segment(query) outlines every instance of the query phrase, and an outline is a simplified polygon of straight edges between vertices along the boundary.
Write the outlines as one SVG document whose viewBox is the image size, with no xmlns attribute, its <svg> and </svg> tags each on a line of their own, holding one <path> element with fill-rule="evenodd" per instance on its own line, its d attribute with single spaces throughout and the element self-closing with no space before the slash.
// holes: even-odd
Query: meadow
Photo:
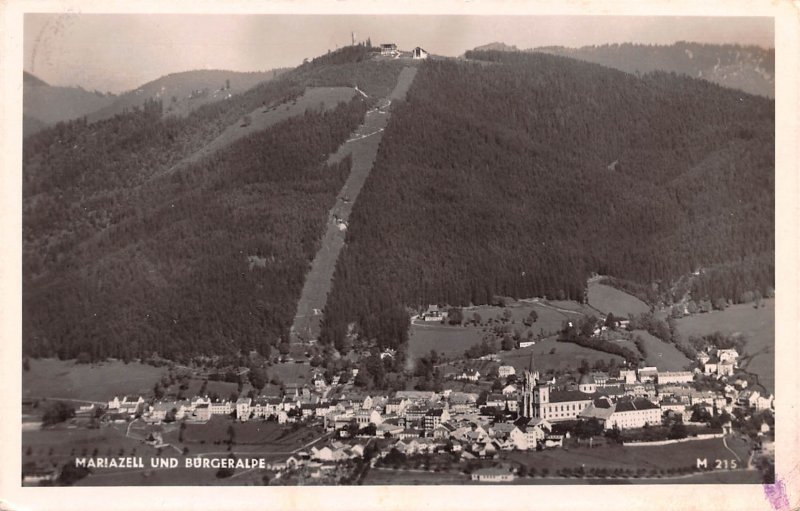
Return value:
<svg viewBox="0 0 800 511">
<path fill-rule="evenodd" d="M 553 338 L 549 338 L 540 341 L 531 347 L 500 353 L 499 356 L 503 363 L 514 366 L 518 373 L 529 366 L 532 354 L 534 368 L 544 374 L 550 371 L 554 371 L 570 369 L 576 369 L 584 358 L 591 366 L 600 359 L 607 363 L 614 358 L 620 367 L 625 364 L 623 358 L 615 355 L 583 347 L 573 343 L 559 342 Z"/>
<path fill-rule="evenodd" d="M 688 316 L 677 320 L 677 330 L 685 340 L 690 336 L 700 336 L 712 334 L 717 331 L 727 335 L 742 334 L 747 339 L 743 355 L 739 360 L 740 367 L 759 376 L 759 382 L 771 392 L 775 392 L 775 299 L 762 300 L 763 307 L 754 308 L 753 304 L 739 304 L 730 306 L 724 310 Z"/>
<path fill-rule="evenodd" d="M 547 469 L 552 476 L 560 468 L 573 468 L 582 467 L 588 468 L 662 470 L 695 467 L 697 458 L 728 460 L 736 458 L 724 445 L 722 439 L 708 439 L 691 441 L 661 446 L 625 446 L 609 444 L 593 448 L 579 448 L 538 451 L 513 451 L 503 455 L 504 459 L 525 464 L 541 473 L 542 469 Z M 729 445 L 746 464 L 748 453 L 748 447 L 744 440 L 730 439 Z"/>
<path fill-rule="evenodd" d="M 132 362 L 126 364 L 121 361 L 114 361 L 91 364 L 78 364 L 73 360 L 43 359 L 29 359 L 30 370 L 22 371 L 22 398 L 59 398 L 92 401 L 105 403 L 115 396 L 121 397 L 127 394 L 146 395 L 152 393 L 155 383 L 168 372 L 166 367 L 158 367 Z"/>
<path fill-rule="evenodd" d="M 662 341 L 646 331 L 642 330 L 634 330 L 632 335 L 641 337 L 644 342 L 646 355 L 645 364 L 648 366 L 654 366 L 663 371 L 677 371 L 686 369 L 692 362 L 680 351 L 672 344 Z"/>
<path fill-rule="evenodd" d="M 487 305 L 467 307 L 461 309 L 466 326 L 456 326 L 431 322 L 430 324 L 420 320 L 412 322 L 409 332 L 409 354 L 415 359 L 427 354 L 433 349 L 449 357 L 463 357 L 464 351 L 476 343 L 480 343 L 484 335 L 490 332 L 495 324 L 502 324 L 503 315 L 507 312 L 511 315 L 505 324 L 510 326 L 512 332 L 518 330 L 525 341 L 529 332 L 535 337 L 542 335 L 552 335 L 561 329 L 563 321 L 568 318 L 574 319 L 580 317 L 580 312 L 560 311 L 539 301 L 523 300 L 510 303 L 505 307 Z M 538 317 L 531 327 L 525 326 L 523 322 L 530 314 L 532 310 L 536 311 Z M 476 313 L 479 317 L 481 324 L 476 326 L 473 322 Z"/>
<path fill-rule="evenodd" d="M 590 281 L 588 287 L 588 302 L 590 306 L 605 314 L 611 312 L 618 317 L 626 317 L 630 314 L 637 315 L 649 311 L 650 307 L 646 303 L 631 295 L 610 286 L 594 281 Z"/>
</svg>

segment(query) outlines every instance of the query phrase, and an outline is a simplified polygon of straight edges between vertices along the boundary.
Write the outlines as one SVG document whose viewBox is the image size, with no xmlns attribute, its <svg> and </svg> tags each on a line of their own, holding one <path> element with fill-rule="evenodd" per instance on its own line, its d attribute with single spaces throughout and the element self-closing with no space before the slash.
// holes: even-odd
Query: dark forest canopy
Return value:
<svg viewBox="0 0 800 511">
<path fill-rule="evenodd" d="M 639 77 L 575 60 L 535 53 L 468 52 L 467 58 L 492 64 L 431 61 L 422 66 L 404 104 L 398 105 L 384 137 L 375 166 L 355 206 L 325 313 L 323 340 L 340 346 L 348 323 L 356 322 L 363 334 L 391 347 L 404 342 L 408 332 L 406 306 L 417 307 L 431 302 L 458 305 L 489 303 L 494 295 L 582 299 L 587 276 L 594 272 L 642 283 L 674 279 L 703 267 L 714 267 L 713 278 L 699 283 L 695 291 L 736 300 L 746 288 L 765 292 L 774 282 L 774 102 L 673 73 L 656 72 Z"/>
<path fill-rule="evenodd" d="M 168 358 L 178 359 L 201 354 L 222 354 L 254 349 L 264 352 L 287 336 L 307 268 L 314 255 L 327 218 L 327 213 L 349 172 L 350 159 L 329 167 L 324 164 L 328 154 L 336 150 L 363 118 L 367 104 L 356 99 L 327 113 L 309 112 L 242 139 L 208 159 L 174 174 L 139 210 L 58 257 L 42 260 L 27 254 L 24 287 L 24 321 L 25 351 L 31 355 L 69 358 L 85 351 L 94 360 L 112 356 L 130 358 L 147 356 L 154 352 Z"/>
<path fill-rule="evenodd" d="M 327 59 L 311 62 L 232 98 L 200 107 L 185 118 L 164 117 L 162 103 L 154 101 L 94 124 L 81 119 L 49 128 L 24 140 L 23 181 L 23 346 L 27 355 L 72 358 L 83 352 L 94 360 L 110 356 L 134 358 L 154 353 L 177 360 L 196 354 L 227 354 L 255 348 L 264 352 L 287 336 L 306 271 L 324 231 L 328 211 L 349 172 L 350 158 L 328 167 L 325 161 L 362 121 L 367 108 L 394 85 L 402 65 L 363 59 L 370 49 L 362 47 L 332 53 Z M 327 112 L 311 111 L 238 141 L 198 163 L 167 172 L 175 164 L 202 147 L 254 109 L 292 101 L 308 86 L 357 86 L 370 95 Z"/>
</svg>

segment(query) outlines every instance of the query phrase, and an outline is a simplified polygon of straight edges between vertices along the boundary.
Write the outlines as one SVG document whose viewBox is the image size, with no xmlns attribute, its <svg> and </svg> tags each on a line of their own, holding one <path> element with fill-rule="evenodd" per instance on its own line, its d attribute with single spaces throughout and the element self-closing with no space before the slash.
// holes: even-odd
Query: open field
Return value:
<svg viewBox="0 0 800 511">
<path fill-rule="evenodd" d="M 184 443 L 191 445 L 192 451 L 203 451 L 224 450 L 224 447 L 219 449 L 214 447 L 214 442 L 226 443 L 229 437 L 228 429 L 232 426 L 234 431 L 234 440 L 235 450 L 239 450 L 239 446 L 248 445 L 255 445 L 260 446 L 259 451 L 269 450 L 283 452 L 290 451 L 307 443 L 321 436 L 321 430 L 304 426 L 294 430 L 291 425 L 280 425 L 276 422 L 270 421 L 255 420 L 246 422 L 238 422 L 222 416 L 215 416 L 205 424 L 187 424 L 184 433 Z M 199 446 L 204 443 L 204 447 Z"/>
<path fill-rule="evenodd" d="M 588 285 L 588 301 L 589 305 L 605 314 L 612 312 L 615 316 L 625 318 L 630 314 L 637 315 L 641 313 L 649 311 L 649 306 L 637 298 L 624 292 L 610 286 L 594 281 L 590 281 Z"/>
<path fill-rule="evenodd" d="M 459 357 L 471 346 L 481 341 L 483 334 L 479 329 L 471 327 L 447 326 L 436 323 L 423 324 L 422 322 L 413 322 L 409 330 L 408 353 L 415 360 L 433 350 L 443 354 L 447 357 Z"/>
<path fill-rule="evenodd" d="M 23 431 L 22 436 L 22 462 L 55 462 L 61 464 L 72 460 L 77 456 L 92 456 L 96 448 L 98 456 L 110 456 L 130 455 L 135 450 L 137 456 L 155 456 L 157 451 L 152 447 L 133 438 L 126 438 L 126 424 L 120 424 L 97 429 L 77 428 L 69 428 L 64 425 L 52 428 Z"/>
<path fill-rule="evenodd" d="M 533 361 L 535 369 L 543 373 L 553 370 L 576 369 L 580 366 L 581 360 L 585 359 L 591 364 L 598 360 L 610 361 L 612 359 L 616 359 L 619 365 L 623 365 L 623 358 L 615 355 L 583 347 L 573 343 L 563 342 L 558 342 L 552 337 L 538 342 L 532 347 L 505 352 L 501 352 L 499 355 L 503 363 L 514 366 L 518 373 L 529 366 L 531 354 L 533 354 Z M 550 353 L 555 348 L 555 353 Z"/>
<path fill-rule="evenodd" d="M 687 357 L 672 344 L 664 342 L 654 336 L 648 332 L 643 330 L 635 330 L 632 335 L 641 337 L 643 339 L 646 352 L 646 358 L 645 362 L 647 366 L 654 366 L 663 371 L 676 371 L 683 370 L 693 362 Z"/>
<path fill-rule="evenodd" d="M 690 336 L 699 336 L 711 334 L 718 331 L 724 334 L 743 334 L 747 340 L 744 350 L 744 355 L 739 359 L 740 367 L 759 376 L 759 382 L 766 387 L 768 391 L 775 392 L 775 299 L 763 300 L 764 307 L 756 309 L 752 304 L 741 304 L 729 306 L 726 310 L 688 316 L 677 320 L 677 327 L 681 336 L 686 339 Z"/>
<path fill-rule="evenodd" d="M 30 371 L 22 371 L 22 397 L 42 398 L 47 397 L 94 401 L 105 403 L 115 396 L 122 396 L 126 394 L 151 394 L 155 384 L 168 370 L 164 367 L 155 367 L 133 362 L 126 364 L 122 361 L 106 362 L 95 364 L 76 364 L 73 360 L 43 359 L 30 359 Z"/>
<path fill-rule="evenodd" d="M 542 469 L 547 469 L 552 476 L 560 468 L 575 468 L 583 466 L 587 468 L 628 469 L 664 470 L 685 467 L 695 467 L 697 458 L 728 460 L 736 458 L 724 445 L 722 439 L 710 439 L 685 442 L 662 446 L 632 446 L 609 445 L 593 448 L 574 448 L 569 450 L 519 451 L 509 452 L 500 456 L 508 460 L 525 464 L 541 473 Z M 747 454 L 747 445 L 741 439 L 728 439 L 728 445 L 735 450 L 746 466 Z"/>
<path fill-rule="evenodd" d="M 579 313 L 559 311 L 542 303 L 525 300 L 510 303 L 507 307 L 485 305 L 462 308 L 464 320 L 471 322 L 475 313 L 479 314 L 483 326 L 457 326 L 443 325 L 436 322 L 426 323 L 420 320 L 412 322 L 409 332 L 409 353 L 414 359 L 429 353 L 431 349 L 450 357 L 463 355 L 464 351 L 473 345 L 480 342 L 484 334 L 491 331 L 493 325 L 486 325 L 489 319 L 499 323 L 506 310 L 512 315 L 507 323 L 511 328 L 511 332 L 519 329 L 524 340 L 531 331 L 535 337 L 543 333 L 547 336 L 557 332 L 566 318 L 579 318 Z M 529 329 L 523 323 L 533 309 L 539 316 Z"/>
<path fill-rule="evenodd" d="M 292 362 L 272 365 L 267 370 L 267 374 L 270 379 L 277 376 L 284 384 L 293 383 L 298 383 L 302 384 L 306 383 L 310 383 L 312 368 L 309 364 L 300 364 Z"/>
</svg>

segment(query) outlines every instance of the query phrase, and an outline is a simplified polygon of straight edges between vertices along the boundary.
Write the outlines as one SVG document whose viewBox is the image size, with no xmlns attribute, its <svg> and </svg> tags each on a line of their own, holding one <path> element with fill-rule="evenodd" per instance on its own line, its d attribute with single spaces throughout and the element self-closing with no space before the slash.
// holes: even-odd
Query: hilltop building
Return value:
<svg viewBox="0 0 800 511">
<path fill-rule="evenodd" d="M 412 52 L 412 59 L 427 59 L 428 57 L 428 52 L 420 47 L 416 47 Z"/>
</svg>

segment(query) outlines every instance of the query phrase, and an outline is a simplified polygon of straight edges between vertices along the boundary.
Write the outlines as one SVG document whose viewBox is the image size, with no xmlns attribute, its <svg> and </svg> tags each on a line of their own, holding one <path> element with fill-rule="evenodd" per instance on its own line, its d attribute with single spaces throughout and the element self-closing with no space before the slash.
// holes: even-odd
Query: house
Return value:
<svg viewBox="0 0 800 511">
<path fill-rule="evenodd" d="M 410 403 L 408 399 L 396 397 L 388 399 L 385 409 L 385 413 L 388 415 L 402 415 L 407 407 Z"/>
<path fill-rule="evenodd" d="M 503 395 L 511 395 L 516 393 L 518 389 L 515 385 L 511 384 L 509 384 L 504 387 L 501 391 Z"/>
<path fill-rule="evenodd" d="M 141 396 L 135 397 L 125 395 L 121 401 L 115 396 L 113 400 L 108 402 L 108 409 L 131 414 L 134 415 L 142 411 L 144 404 L 144 400 Z"/>
<path fill-rule="evenodd" d="M 552 425 L 545 419 L 521 417 L 514 424 L 515 428 L 510 435 L 512 441 L 517 449 L 524 450 L 535 449 L 537 445 L 545 440 L 552 430 Z"/>
<path fill-rule="evenodd" d="M 498 374 L 500 378 L 506 378 L 512 375 L 515 375 L 516 372 L 514 367 L 509 365 L 501 365 L 498 369 Z"/>
<path fill-rule="evenodd" d="M 291 398 L 310 397 L 310 389 L 305 385 L 297 383 L 290 383 L 285 385 L 285 393 L 284 391 L 285 396 Z"/>
<path fill-rule="evenodd" d="M 447 319 L 447 313 L 443 311 L 437 305 L 431 304 L 433 305 L 429 305 L 427 311 L 423 315 L 424 321 L 441 321 Z"/>
<path fill-rule="evenodd" d="M 515 480 L 515 475 L 509 469 L 495 468 L 482 468 L 474 471 L 471 475 L 471 479 L 474 481 L 492 483 L 496 483 L 509 482 Z"/>
<path fill-rule="evenodd" d="M 206 403 L 201 403 L 196 406 L 194 413 L 195 417 L 198 421 L 207 422 L 211 417 L 211 413 L 210 404 Z"/>
<path fill-rule="evenodd" d="M 669 384 L 692 383 L 694 374 L 690 371 L 665 371 L 657 373 L 657 381 L 658 385 Z"/>
<path fill-rule="evenodd" d="M 154 422 L 159 422 L 164 421 L 170 413 L 173 419 L 177 419 L 178 408 L 178 404 L 174 402 L 158 402 L 150 407 L 149 414 L 149 421 Z"/>
<path fill-rule="evenodd" d="M 363 428 L 370 424 L 373 424 L 377 426 L 381 424 L 383 420 L 379 412 L 373 409 L 361 409 L 355 413 L 355 422 L 358 424 L 360 428 Z"/>
<path fill-rule="evenodd" d="M 236 417 L 241 421 L 245 421 L 249 419 L 251 414 L 251 407 L 252 399 L 248 397 L 249 398 L 239 398 L 236 402 Z"/>
<path fill-rule="evenodd" d="M 427 59 L 428 57 L 428 52 L 420 47 L 415 47 L 412 51 L 412 59 Z"/>
<path fill-rule="evenodd" d="M 643 383 L 655 381 L 658 375 L 658 369 L 655 367 L 645 367 L 638 370 L 638 377 L 639 381 L 643 382 Z"/>
<path fill-rule="evenodd" d="M 210 411 L 212 415 L 230 415 L 233 411 L 233 407 L 230 401 L 216 401 L 218 402 L 213 402 L 209 405 Z"/>
<path fill-rule="evenodd" d="M 381 55 L 388 56 L 392 56 L 397 54 L 397 45 L 393 43 L 385 43 L 380 45 Z"/>
<path fill-rule="evenodd" d="M 686 404 L 680 400 L 671 396 L 663 397 L 660 402 L 660 406 L 663 412 L 671 411 L 677 413 L 683 414 L 686 410 Z"/>
<path fill-rule="evenodd" d="M 620 370 L 620 378 L 623 379 L 625 384 L 634 384 L 637 380 L 636 370 L 628 369 L 630 370 Z"/>
<path fill-rule="evenodd" d="M 432 431 L 440 424 L 450 420 L 449 410 L 446 408 L 435 408 L 430 410 L 424 415 L 423 424 L 425 431 Z"/>
<path fill-rule="evenodd" d="M 525 348 L 533 346 L 537 343 L 536 342 L 532 340 L 526 340 L 524 341 L 520 341 L 519 344 L 519 348 Z"/>
<path fill-rule="evenodd" d="M 480 372 L 475 369 L 467 369 L 460 374 L 456 376 L 456 379 L 475 382 L 479 380 L 480 376 Z"/>
</svg>

